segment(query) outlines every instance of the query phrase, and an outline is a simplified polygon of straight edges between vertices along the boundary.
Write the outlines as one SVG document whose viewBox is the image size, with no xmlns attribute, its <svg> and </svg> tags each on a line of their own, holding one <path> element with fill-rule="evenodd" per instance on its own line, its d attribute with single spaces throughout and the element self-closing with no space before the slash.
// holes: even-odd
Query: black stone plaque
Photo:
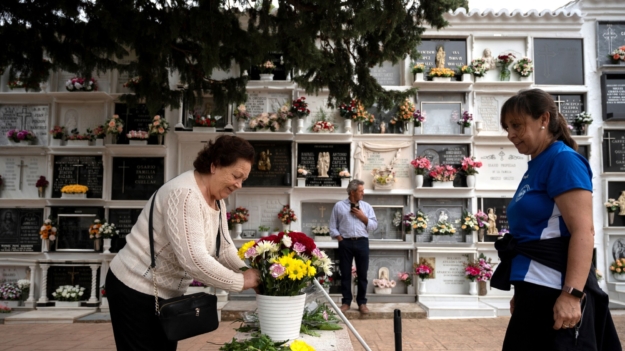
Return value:
<svg viewBox="0 0 625 351">
<path fill-rule="evenodd" d="M 136 223 L 139 216 L 143 209 L 109 209 L 108 222 L 114 223 L 120 232 L 118 236 L 114 236 L 112 239 L 110 252 L 118 252 L 125 246 L 126 242 L 126 237 L 130 232 L 135 223 Z"/>
<path fill-rule="evenodd" d="M 503 229 L 509 230 L 509 225 L 507 217 L 507 208 L 511 200 L 510 198 L 479 198 L 478 200 L 479 208 L 488 215 L 491 208 L 497 217 L 495 221 L 497 230 L 499 232 Z M 485 235 L 485 242 L 495 242 L 500 237 L 497 235 Z M 488 229 L 486 229 L 486 234 L 488 233 Z"/>
<path fill-rule="evenodd" d="M 103 165 L 102 156 L 68 156 L 54 155 L 54 169 L 52 187 L 52 198 L 61 198 L 61 190 L 65 185 L 76 184 L 84 185 L 88 187 L 87 198 L 102 198 L 103 172 Z"/>
<path fill-rule="evenodd" d="M 94 240 L 89 238 L 89 228 L 93 223 L 94 219 L 104 219 L 104 209 L 101 207 L 51 207 L 52 217 L 57 218 L 57 239 L 55 243 L 55 247 L 57 251 L 94 251 Z"/>
<path fill-rule="evenodd" d="M 457 168 L 461 166 L 463 158 L 469 156 L 470 152 L 470 148 L 468 144 L 417 144 L 417 156 L 420 157 L 424 156 L 430 159 L 433 166 L 442 164 L 451 165 Z M 461 187 L 466 186 L 466 180 L 462 176 L 457 176 L 454 181 L 454 187 Z M 424 182 L 424 186 L 431 186 L 432 181 L 429 177 L 425 177 Z"/>
<path fill-rule="evenodd" d="M 613 64 L 613 62 L 609 56 L 614 50 L 623 45 L 625 45 L 625 22 L 598 22 L 596 31 L 597 51 L 598 63 L 600 66 Z"/>
<path fill-rule="evenodd" d="M 402 122 L 399 122 L 395 124 L 391 124 L 391 120 L 396 116 L 398 108 L 394 107 L 389 110 L 380 109 L 375 105 L 366 110 L 371 114 L 375 116 L 375 124 L 371 126 L 364 126 L 363 124 L 364 129 L 363 133 L 381 134 L 381 123 L 384 122 L 385 124 L 385 134 L 403 134 L 404 126 Z"/>
<path fill-rule="evenodd" d="M 138 158 L 132 157 L 115 157 L 113 160 L 113 175 L 111 191 L 111 196 L 112 200 L 148 200 L 153 193 L 164 183 L 164 158 L 160 157 L 149 158 L 147 157 Z"/>
<path fill-rule="evenodd" d="M 287 80 L 287 72 L 284 65 L 283 60 L 283 54 L 279 53 L 272 53 L 269 58 L 263 61 L 264 63 L 268 60 L 272 61 L 275 66 L 273 73 L 274 74 L 273 81 L 282 81 Z M 250 69 L 250 76 L 249 76 L 251 80 L 260 80 L 260 71 L 257 65 L 253 65 Z"/>
<path fill-rule="evenodd" d="M 250 141 L 254 148 L 256 153 L 255 160 L 248 178 L 242 185 L 252 187 L 277 187 L 290 186 L 292 166 L 292 142 L 288 141 Z"/>
<path fill-rule="evenodd" d="M 120 144 L 128 144 L 128 139 L 125 134 L 132 130 L 139 131 L 149 131 L 149 124 L 151 124 L 155 115 L 160 115 L 161 117 L 165 118 L 165 112 L 163 108 L 154 115 L 150 114 L 145 104 L 139 104 L 133 107 L 129 107 L 123 103 L 115 103 L 115 114 L 119 115 L 124 123 L 124 129 L 123 133 L 119 135 L 118 142 Z M 148 144 L 158 144 L 157 136 L 151 136 L 148 140 Z"/>
<path fill-rule="evenodd" d="M 622 201 L 624 197 L 621 197 L 625 191 L 625 182 L 618 182 L 608 181 L 608 190 L 607 197 L 618 201 Z M 621 209 L 618 209 L 614 215 L 614 221 L 610 224 L 608 220 L 608 226 L 613 227 L 625 227 L 625 216 L 619 215 Z"/>
<path fill-rule="evenodd" d="M 535 56 L 535 85 L 545 84 L 558 85 L 584 85 L 583 44 L 583 39 L 556 39 L 554 38 L 544 39 L 534 38 Z"/>
<path fill-rule="evenodd" d="M 570 95 L 566 94 L 551 94 L 554 100 L 559 108 L 559 112 L 564 116 L 566 120 L 569 125 L 574 125 L 574 122 L 577 115 L 585 110 L 583 95 L 577 94 Z"/>
<path fill-rule="evenodd" d="M 588 160 L 590 159 L 590 145 L 578 145 L 578 149 L 577 152 L 583 156 Z"/>
<path fill-rule="evenodd" d="M 447 40 L 443 39 L 423 39 L 416 50 L 420 53 L 420 57 L 415 62 L 425 64 L 425 74 L 427 74 L 432 67 L 436 67 L 436 56 L 438 48 L 442 46 L 446 56 L 445 63 L 445 67 L 456 70 L 458 66 L 467 65 L 467 49 L 466 40 L 462 39 L 451 39 Z"/>
<path fill-rule="evenodd" d="M 57 300 L 51 295 L 59 286 L 70 285 L 74 286 L 77 285 L 85 289 L 79 300 L 85 302 L 91 297 L 92 275 L 92 269 L 88 266 L 53 266 L 48 269 L 47 289 L 46 293 L 48 298 L 51 300 Z M 96 287 L 100 287 L 100 280 L 99 267 L 96 276 Z"/>
<path fill-rule="evenodd" d="M 603 130 L 602 149 L 602 154 L 603 172 L 625 172 L 625 130 L 612 130 Z"/>
<path fill-rule="evenodd" d="M 323 186 L 341 187 L 341 181 L 338 173 L 344 169 L 350 169 L 350 144 L 298 144 L 298 155 L 297 159 L 298 165 L 304 166 L 311 171 L 311 176 L 307 177 L 306 186 Z M 330 157 L 330 164 L 327 173 L 328 177 L 320 177 L 317 166 L 321 153 L 329 153 Z"/>
<path fill-rule="evenodd" d="M 603 120 L 621 120 L 625 119 L 625 74 L 603 74 L 601 78 L 602 102 Z"/>
<path fill-rule="evenodd" d="M 37 252 L 41 251 L 41 242 L 39 232 L 43 222 L 43 209 L 11 208 L 0 209 L 0 252 Z"/>
<path fill-rule="evenodd" d="M 371 68 L 370 71 L 371 76 L 382 86 L 399 86 L 400 84 L 401 66 L 398 64 L 393 65 L 391 61 L 384 61 L 381 65 Z"/>
</svg>

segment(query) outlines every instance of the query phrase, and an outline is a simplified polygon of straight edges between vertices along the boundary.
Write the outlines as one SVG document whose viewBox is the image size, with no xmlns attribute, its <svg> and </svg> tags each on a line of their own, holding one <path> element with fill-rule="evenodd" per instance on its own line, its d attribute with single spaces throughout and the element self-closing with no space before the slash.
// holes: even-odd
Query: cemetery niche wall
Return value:
<svg viewBox="0 0 625 351">
<path fill-rule="evenodd" d="M 470 150 L 470 144 L 425 144 L 416 143 L 416 157 L 427 157 L 433 166 L 440 165 L 450 165 L 456 168 L 461 167 L 463 158 L 471 155 Z M 457 175 L 453 182 L 455 187 L 466 187 L 466 178 Z M 424 186 L 428 187 L 432 187 L 432 180 L 427 176 L 424 181 Z"/>
<path fill-rule="evenodd" d="M 117 143 L 122 144 L 128 144 L 128 139 L 125 134 L 132 131 L 143 131 L 147 132 L 149 129 L 149 124 L 153 123 L 154 115 L 149 113 L 146 104 L 140 104 L 130 107 L 123 103 L 115 103 L 114 113 L 120 116 L 124 124 L 124 131 L 119 136 Z M 150 136 L 148 140 L 148 144 L 158 144 L 157 136 Z M 159 115 L 164 118 L 165 116 L 165 110 L 161 108 L 155 115 Z"/>
<path fill-rule="evenodd" d="M 78 155 L 74 156 L 64 155 L 55 155 L 53 163 L 53 180 L 51 183 L 53 198 L 61 198 L 61 190 L 64 186 L 74 184 L 84 185 L 88 187 L 87 198 L 103 198 L 103 161 L 102 156 L 86 156 Z"/>
<path fill-rule="evenodd" d="M 44 220 L 44 210 L 40 208 L 0 208 L 0 252 L 41 252 L 41 242 L 39 232 Z"/>
<path fill-rule="evenodd" d="M 95 219 L 104 219 L 104 209 L 101 207 L 51 207 L 51 216 L 57 220 L 57 239 L 54 243 L 54 247 L 56 251 L 76 252 L 95 252 L 94 240 L 89 238 L 89 228 Z"/>
</svg>

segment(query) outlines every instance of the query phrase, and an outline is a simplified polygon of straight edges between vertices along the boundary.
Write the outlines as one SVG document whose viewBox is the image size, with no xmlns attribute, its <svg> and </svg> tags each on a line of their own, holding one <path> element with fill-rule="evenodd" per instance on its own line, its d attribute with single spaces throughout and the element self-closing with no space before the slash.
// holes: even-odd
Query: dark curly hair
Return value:
<svg viewBox="0 0 625 351">
<path fill-rule="evenodd" d="M 213 164 L 217 167 L 227 167 L 235 163 L 240 159 L 254 163 L 255 151 L 252 145 L 246 140 L 239 137 L 228 135 L 222 135 L 214 141 L 210 140 L 207 144 L 199 153 L 193 164 L 194 168 L 201 174 L 207 174 L 211 172 L 211 165 Z"/>
</svg>

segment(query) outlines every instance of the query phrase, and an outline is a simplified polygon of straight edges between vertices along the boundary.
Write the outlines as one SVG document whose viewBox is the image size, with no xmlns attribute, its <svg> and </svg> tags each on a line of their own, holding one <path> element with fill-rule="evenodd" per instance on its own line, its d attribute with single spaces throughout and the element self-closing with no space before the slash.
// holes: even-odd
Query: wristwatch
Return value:
<svg viewBox="0 0 625 351">
<path fill-rule="evenodd" d="M 584 292 L 570 286 L 566 285 L 564 285 L 562 289 L 564 291 L 575 297 L 582 299 L 585 295 L 585 293 Z"/>
</svg>

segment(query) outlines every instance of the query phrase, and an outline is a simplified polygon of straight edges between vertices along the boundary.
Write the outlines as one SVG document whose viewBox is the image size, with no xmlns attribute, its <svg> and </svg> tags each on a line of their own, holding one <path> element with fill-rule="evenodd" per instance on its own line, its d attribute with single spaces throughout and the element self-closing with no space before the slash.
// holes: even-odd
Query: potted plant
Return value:
<svg viewBox="0 0 625 351">
<path fill-rule="evenodd" d="M 279 125 L 277 114 L 270 114 L 266 112 L 263 112 L 250 120 L 249 125 L 250 128 L 255 131 L 270 131 L 274 132 L 280 130 L 280 123 Z"/>
<path fill-rule="evenodd" d="M 244 132 L 245 130 L 245 122 L 250 120 L 251 116 L 250 115 L 247 111 L 246 107 L 244 104 L 240 104 L 235 110 L 234 112 L 234 116 L 237 120 L 238 124 L 238 128 L 237 132 Z"/>
<path fill-rule="evenodd" d="M 465 264 L 465 277 L 470 281 L 469 288 L 469 295 L 478 295 L 477 283 L 477 279 L 481 276 L 481 269 L 479 263 L 473 262 L 469 262 Z"/>
<path fill-rule="evenodd" d="M 310 130 L 315 133 L 333 133 L 335 129 L 334 125 L 335 124 L 327 120 L 327 117 L 323 109 L 320 108 L 320 109 L 317 115 L 318 118 L 316 122 L 312 125 L 311 124 Z"/>
<path fill-rule="evenodd" d="M 283 225 L 283 232 L 285 232 L 289 231 L 290 225 L 293 222 L 297 221 L 297 216 L 296 216 L 294 211 L 292 209 L 291 210 L 289 205 L 284 205 L 281 211 L 277 215 Z"/>
<path fill-rule="evenodd" d="M 456 74 L 455 73 L 452 69 L 446 68 L 440 68 L 432 67 L 429 73 L 429 77 L 431 77 L 432 81 L 445 82 L 450 82 L 452 77 Z"/>
<path fill-rule="evenodd" d="M 424 74 L 425 68 L 425 64 L 423 63 L 417 63 L 412 66 L 411 71 L 414 76 L 414 81 L 417 82 L 424 81 L 423 72 Z"/>
<path fill-rule="evenodd" d="M 40 229 L 40 237 L 42 240 L 42 252 L 48 252 L 50 248 L 49 243 L 51 241 L 55 241 L 57 234 L 57 229 L 54 225 L 51 219 L 46 219 Z"/>
<path fill-rule="evenodd" d="M 242 207 L 238 207 L 231 211 L 230 212 L 230 216 L 228 220 L 229 226 L 230 224 L 234 229 L 235 239 L 241 239 L 240 235 L 242 232 L 242 225 L 248 221 L 249 217 L 249 212 L 246 208 Z"/>
<path fill-rule="evenodd" d="M 312 232 L 314 236 L 314 240 L 317 242 L 322 241 L 331 241 L 330 232 L 330 230 L 328 226 L 315 226 L 312 228 Z"/>
<path fill-rule="evenodd" d="M 577 133 L 577 135 L 588 135 L 588 127 L 593 121 L 591 114 L 584 111 L 575 116 L 574 125 L 576 129 Z"/>
<path fill-rule="evenodd" d="M 84 91 L 89 92 L 98 90 L 97 81 L 93 78 L 87 79 L 80 77 L 75 77 L 66 81 L 65 85 L 67 90 L 71 92 Z"/>
<path fill-rule="evenodd" d="M 35 185 L 36 186 L 38 190 L 38 194 L 39 198 L 45 198 L 45 188 L 49 185 L 49 181 L 47 181 L 46 177 L 42 175 L 37 181 Z"/>
<path fill-rule="evenodd" d="M 111 242 L 112 236 L 119 236 L 119 231 L 116 227 L 114 223 L 106 223 L 105 221 L 99 229 L 100 234 L 103 239 L 104 254 L 110 254 Z"/>
<path fill-rule="evenodd" d="M 123 131 L 124 124 L 117 114 L 115 114 L 107 121 L 105 125 L 106 133 L 111 135 L 111 144 L 116 144 L 117 142 L 118 137 Z"/>
<path fill-rule="evenodd" d="M 473 121 L 473 117 L 472 114 L 467 111 L 464 111 L 461 118 L 457 122 L 457 124 L 461 126 L 462 132 L 464 134 L 470 135 L 471 133 L 471 122 Z"/>
<path fill-rule="evenodd" d="M 375 294 L 391 294 L 392 292 L 392 288 L 396 286 L 396 282 L 393 280 L 389 280 L 385 278 L 381 278 L 383 279 L 373 279 L 374 290 Z"/>
<path fill-rule="evenodd" d="M 511 53 L 506 53 L 508 54 L 503 54 L 498 56 L 496 60 L 496 64 L 501 67 L 500 69 L 499 80 L 502 81 L 509 81 L 510 79 L 510 73 L 511 73 L 508 67 L 510 66 L 516 57 L 516 56 Z"/>
<path fill-rule="evenodd" d="M 519 74 L 521 78 L 519 79 L 522 81 L 531 81 L 530 75 L 532 74 L 534 69 L 533 65 L 533 61 L 529 58 L 525 57 L 523 57 L 513 65 L 513 70 Z"/>
<path fill-rule="evenodd" d="M 445 220 L 439 220 L 435 226 L 431 228 L 432 242 L 446 242 L 453 241 L 452 237 L 456 232 L 456 230 L 452 224 Z"/>
<path fill-rule="evenodd" d="M 470 67 L 475 78 L 475 82 L 479 82 L 482 81 L 486 73 L 489 69 L 490 67 L 483 58 L 479 58 L 471 61 Z"/>
<path fill-rule="evenodd" d="M 612 273 L 615 280 L 620 281 L 625 281 L 625 258 L 621 258 L 616 260 L 611 264 L 609 269 Z"/>
<path fill-rule="evenodd" d="M 65 307 L 63 308 L 72 307 L 81 307 L 81 298 L 84 294 L 85 288 L 81 287 L 78 285 L 73 286 L 69 285 L 65 285 L 57 288 L 51 295 L 57 300 L 55 306 L 56 307 Z"/>
<path fill-rule="evenodd" d="M 256 297 L 258 315 L 261 331 L 273 340 L 283 341 L 299 337 L 306 296 L 301 290 L 311 283 L 317 273 L 322 271 L 326 275 L 331 275 L 332 260 L 322 251 L 318 249 L 314 241 L 303 233 L 295 232 L 289 232 L 271 236 L 246 243 L 238 250 L 238 254 L 241 259 L 248 259 L 250 267 L 260 270 L 260 283 Z M 283 318 L 285 311 L 289 311 L 290 318 Z M 290 210 L 287 205 L 283 210 Z M 290 218 L 295 215 L 287 214 Z"/>
<path fill-rule="evenodd" d="M 358 115 L 358 104 L 357 100 L 352 100 L 347 103 L 341 103 L 339 106 L 339 115 L 345 119 L 344 125 L 345 133 L 352 133 L 352 121 L 359 122 Z"/>
<path fill-rule="evenodd" d="M 341 181 L 341 187 L 346 189 L 349 184 L 351 177 L 351 175 L 347 168 L 342 169 L 344 170 L 339 170 L 338 175 L 340 177 Z"/>
<path fill-rule="evenodd" d="M 414 286 L 412 285 L 412 281 L 411 274 L 407 272 L 399 272 L 397 276 L 398 276 L 399 281 L 400 281 L 406 285 L 408 295 L 413 294 L 414 294 Z"/>
<path fill-rule="evenodd" d="M 424 176 L 428 173 L 431 168 L 431 164 L 430 160 L 426 157 L 418 157 L 410 162 L 411 166 L 414 168 L 415 178 L 415 187 L 420 189 L 423 185 L 424 180 Z"/>
<path fill-rule="evenodd" d="M 485 232 L 489 225 L 488 222 L 488 215 L 481 210 L 478 210 L 475 215 L 476 220 L 478 225 L 478 238 L 479 242 L 484 242 L 484 238 Z"/>
<path fill-rule="evenodd" d="M 6 134 L 9 141 L 10 145 L 18 146 L 27 145 L 31 145 L 36 138 L 36 136 L 33 132 L 26 130 L 10 129 Z"/>
<path fill-rule="evenodd" d="M 1 284 L 0 285 L 0 303 L 10 308 L 13 308 L 21 306 L 22 295 L 22 291 L 17 283 L 6 282 Z"/>
<path fill-rule="evenodd" d="M 85 147 L 89 146 L 90 141 L 94 139 L 94 136 L 90 132 L 89 128 L 86 133 L 80 134 L 77 128 L 71 130 L 69 134 L 66 137 L 67 142 L 66 146 L 71 147 Z"/>
<path fill-rule="evenodd" d="M 91 134 L 93 139 L 91 140 L 95 140 L 95 146 L 103 146 L 104 144 L 104 139 L 106 136 L 106 130 L 104 126 L 105 125 L 98 125 L 97 127 L 93 129 L 94 130 L 88 128 L 87 130 L 87 134 Z"/>
<path fill-rule="evenodd" d="M 291 102 L 290 112 L 293 116 L 298 118 L 297 131 L 298 134 L 304 133 L 303 126 L 303 119 L 307 117 L 310 113 L 310 110 L 308 109 L 308 105 L 304 96 L 303 96 Z"/>
<path fill-rule="evenodd" d="M 471 188 L 475 188 L 476 179 L 475 175 L 479 173 L 477 169 L 481 168 L 483 164 L 481 161 L 476 161 L 475 155 L 470 157 L 464 157 L 462 161 L 461 169 L 466 176 L 467 187 Z"/>
<path fill-rule="evenodd" d="M 263 81 L 272 81 L 273 79 L 273 72 L 276 67 L 272 61 L 268 60 L 261 64 L 257 66 L 260 71 L 260 80 Z"/>
<path fill-rule="evenodd" d="M 614 221 L 615 212 L 619 210 L 620 208 L 620 203 L 616 200 L 612 198 L 607 199 L 609 200 L 604 204 L 608 212 L 609 222 L 610 225 L 612 225 Z"/>
<path fill-rule="evenodd" d="M 162 145 L 164 140 L 164 136 L 169 130 L 169 123 L 163 118 L 159 115 L 155 115 L 152 122 L 148 126 L 148 134 L 151 136 L 157 136 L 158 141 L 158 145 Z"/>
<path fill-rule="evenodd" d="M 425 111 L 421 112 L 420 110 L 416 110 L 413 114 L 414 130 L 414 134 L 417 135 L 422 134 L 422 126 L 423 124 L 426 120 L 426 115 Z M 395 124 L 392 118 L 391 123 L 391 124 Z"/>
<path fill-rule="evenodd" d="M 83 185 L 77 184 L 69 184 L 71 185 L 67 185 L 63 186 L 61 190 L 62 194 L 61 198 L 72 199 L 85 199 L 87 196 L 86 192 L 87 193 L 89 189 L 88 187 Z"/>
<path fill-rule="evenodd" d="M 476 217 L 472 214 L 465 210 L 463 210 L 462 217 L 456 220 L 456 224 L 460 224 L 460 230 L 466 235 L 471 235 L 473 231 L 477 231 L 479 228 Z M 466 241 L 469 242 L 469 240 Z"/>
<path fill-rule="evenodd" d="M 380 168 L 374 168 L 371 172 L 373 179 L 373 184 L 374 190 L 391 190 L 395 182 L 395 172 L 393 168 L 388 168 L 384 166 Z"/>
<path fill-rule="evenodd" d="M 269 226 L 261 225 L 258 228 L 258 230 L 260 234 L 261 237 L 265 237 L 269 236 L 269 232 L 270 228 Z"/>
<path fill-rule="evenodd" d="M 487 287 L 488 282 L 492 277 L 494 264 L 493 266 L 491 258 L 487 258 L 483 253 L 480 253 L 478 260 L 478 265 L 480 269 L 480 274 L 478 278 L 477 277 L 478 283 L 478 295 L 483 296 L 487 295 L 488 289 L 488 285 Z"/>
<path fill-rule="evenodd" d="M 453 182 L 455 178 L 457 171 L 453 166 L 441 164 L 441 165 L 433 167 L 428 174 L 432 181 L 432 187 L 437 188 L 453 188 Z"/>
<path fill-rule="evenodd" d="M 416 234 L 421 234 L 427 229 L 429 216 L 422 211 L 423 210 L 418 209 L 411 223 L 412 228 L 418 233 Z"/>
<path fill-rule="evenodd" d="M 402 122 L 404 126 L 404 134 L 408 135 L 412 135 L 412 128 L 410 124 L 413 120 L 416 109 L 414 104 L 408 98 L 399 105 L 398 110 L 396 117 L 398 122 Z"/>
<path fill-rule="evenodd" d="M 612 53 L 608 56 L 612 61 L 613 64 L 619 64 L 625 62 L 625 45 L 623 45 L 612 51 Z"/>
<path fill-rule="evenodd" d="M 129 141 L 129 145 L 147 145 L 147 143 L 149 136 L 148 132 L 139 130 L 140 131 L 130 130 L 126 135 Z"/>
<path fill-rule="evenodd" d="M 89 230 L 89 238 L 93 240 L 94 240 L 94 251 L 99 252 L 101 248 L 101 240 L 100 242 L 101 236 L 100 229 L 102 225 L 101 221 L 98 219 L 94 219 L 93 223 L 90 225 Z"/>
<path fill-rule="evenodd" d="M 66 131 L 64 126 L 54 126 L 54 127 L 51 131 L 50 129 L 50 134 L 52 137 L 50 146 L 61 146 L 66 134 Z"/>
<path fill-rule="evenodd" d="M 425 294 L 427 291 L 426 284 L 425 280 L 430 278 L 434 272 L 433 268 L 426 260 L 422 258 L 419 264 L 415 264 L 415 272 L 421 280 L 419 284 L 419 291 L 418 289 L 419 294 Z"/>
<path fill-rule="evenodd" d="M 472 65 L 464 65 L 460 66 L 457 66 L 457 72 L 461 77 L 461 81 L 466 82 L 472 82 L 473 80 L 472 76 L 473 70 L 471 66 Z"/>
</svg>

